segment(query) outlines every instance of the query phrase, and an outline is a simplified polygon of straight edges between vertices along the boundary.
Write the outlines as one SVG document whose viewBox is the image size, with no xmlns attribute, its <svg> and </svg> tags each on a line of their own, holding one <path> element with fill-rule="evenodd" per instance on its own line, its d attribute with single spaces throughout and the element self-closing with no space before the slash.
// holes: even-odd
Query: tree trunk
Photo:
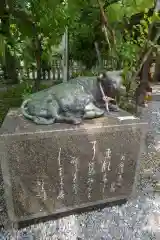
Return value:
<svg viewBox="0 0 160 240">
<path fill-rule="evenodd" d="M 142 68 L 141 74 L 140 79 L 141 77 L 141 81 L 145 82 L 149 82 L 150 78 L 150 70 L 152 55 L 152 54 L 151 52 L 144 64 Z"/>
<path fill-rule="evenodd" d="M 35 80 L 33 90 L 34 92 L 39 91 L 40 87 L 41 77 L 41 61 L 42 51 L 41 40 L 37 35 L 34 40 L 35 52 L 35 56 L 37 68 L 37 78 Z"/>
<path fill-rule="evenodd" d="M 153 81 L 160 81 L 160 54 L 158 51 L 156 59 L 155 70 L 153 78 Z M 155 3 L 155 11 L 157 11 L 157 13 L 160 9 L 160 0 L 157 0 Z M 160 28 L 159 23 L 157 27 L 159 29 L 157 29 L 159 32 Z M 158 43 L 159 45 L 159 40 Z"/>
<path fill-rule="evenodd" d="M 158 52 L 157 54 L 155 66 L 155 71 L 153 77 L 153 81 L 156 82 L 160 82 L 160 55 Z"/>
<path fill-rule="evenodd" d="M 137 105 L 139 105 L 143 104 L 144 101 L 145 103 L 145 97 L 147 93 L 151 91 L 149 80 L 150 80 L 150 70 L 151 64 L 154 48 L 150 47 L 150 51 L 142 67 L 140 74 L 140 83 L 137 89 L 136 90 L 136 101 Z M 150 40 L 155 44 L 157 44 L 157 42 L 159 39 L 159 27 L 157 30 L 156 24 L 157 26 L 156 22 L 154 22 L 150 24 L 149 29 L 148 36 L 148 40 Z M 158 5 L 159 1 L 156 1 L 155 4 L 154 11 L 158 11 L 159 10 L 159 6 Z M 147 44 L 143 52 L 147 51 Z M 158 64 L 157 67 L 158 69 Z"/>
<path fill-rule="evenodd" d="M 7 83 L 15 84 L 18 83 L 18 74 L 16 68 L 16 60 L 15 56 L 11 55 L 9 48 L 9 46 L 13 48 L 13 44 L 12 37 L 10 31 L 10 17 L 6 9 L 6 5 L 5 1 L 2 1 L 0 6 L 1 8 L 0 21 L 1 19 L 1 27 L 2 33 L 6 38 L 5 55 L 5 60 L 3 64 L 2 62 L 2 67 L 4 75 L 4 79 L 5 79 Z"/>
<path fill-rule="evenodd" d="M 5 48 L 5 61 L 3 65 L 2 63 L 2 66 L 4 78 L 7 84 L 17 84 L 19 82 L 18 78 L 18 74 L 16 68 L 16 61 L 15 57 L 11 55 L 9 50 L 7 46 Z"/>
</svg>

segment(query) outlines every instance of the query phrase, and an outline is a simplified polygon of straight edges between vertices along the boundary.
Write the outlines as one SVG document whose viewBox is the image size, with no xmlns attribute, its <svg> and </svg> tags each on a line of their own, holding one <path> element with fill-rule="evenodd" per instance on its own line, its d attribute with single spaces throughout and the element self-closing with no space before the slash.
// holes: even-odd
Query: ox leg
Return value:
<svg viewBox="0 0 160 240">
<path fill-rule="evenodd" d="M 67 123 L 77 125 L 81 123 L 82 121 L 82 119 L 81 118 L 77 118 L 72 114 L 68 112 L 67 113 L 65 112 L 64 114 L 60 114 L 59 112 L 59 108 L 58 103 L 54 104 L 52 102 L 49 106 L 49 111 L 53 118 L 55 118 L 55 122 L 60 123 L 65 123 L 63 122 Z"/>
<path fill-rule="evenodd" d="M 116 105 L 109 103 L 109 110 L 113 112 L 118 112 L 119 111 L 119 107 Z"/>
<path fill-rule="evenodd" d="M 65 116 L 61 115 L 58 115 L 56 118 L 56 122 L 61 123 L 65 122 L 66 123 L 77 125 L 81 124 L 82 120 L 81 118 L 77 118 L 71 115 L 66 116 L 65 114 Z"/>
<path fill-rule="evenodd" d="M 103 116 L 104 114 L 104 110 L 101 109 L 97 107 L 91 102 L 91 104 L 90 102 L 87 106 L 86 104 L 85 110 L 84 119 L 91 119 Z"/>
<path fill-rule="evenodd" d="M 53 105 L 53 101 L 52 101 L 49 99 L 45 107 L 41 109 L 40 113 L 36 116 L 33 117 L 33 121 L 37 124 L 44 125 L 49 125 L 55 123 L 57 112 L 56 110 L 57 108 L 56 102 L 54 102 L 54 108 Z"/>
<path fill-rule="evenodd" d="M 39 116 L 35 116 L 34 118 L 33 116 L 33 122 L 39 125 L 50 125 L 54 123 L 56 121 L 53 119 L 47 119 Z"/>
</svg>

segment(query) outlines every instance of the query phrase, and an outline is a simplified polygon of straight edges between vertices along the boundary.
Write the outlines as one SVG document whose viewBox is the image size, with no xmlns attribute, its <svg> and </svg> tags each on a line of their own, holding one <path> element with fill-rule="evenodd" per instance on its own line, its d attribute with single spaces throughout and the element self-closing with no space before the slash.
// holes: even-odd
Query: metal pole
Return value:
<svg viewBox="0 0 160 240">
<path fill-rule="evenodd" d="M 67 82 L 69 78 L 69 39 L 68 26 L 66 26 L 65 31 L 63 38 L 63 82 Z M 66 6 L 65 6 L 67 10 L 68 6 L 68 0 L 66 0 L 65 3 Z"/>
<path fill-rule="evenodd" d="M 64 41 L 63 45 L 64 43 L 63 56 L 63 82 L 67 82 L 69 78 L 69 59 L 68 54 L 69 40 L 68 27 L 66 27 L 64 35 Z"/>
<path fill-rule="evenodd" d="M 160 9 L 160 0 L 156 0 L 155 3 L 155 7 L 154 11 L 159 11 Z"/>
</svg>

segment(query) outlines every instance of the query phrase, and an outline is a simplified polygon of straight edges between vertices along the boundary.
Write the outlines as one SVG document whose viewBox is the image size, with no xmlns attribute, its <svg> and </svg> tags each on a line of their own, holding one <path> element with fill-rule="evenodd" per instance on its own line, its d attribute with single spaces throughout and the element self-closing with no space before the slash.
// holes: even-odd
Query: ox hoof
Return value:
<svg viewBox="0 0 160 240">
<path fill-rule="evenodd" d="M 74 119 L 73 123 L 74 125 L 78 125 L 82 123 L 82 120 L 80 119 Z"/>
</svg>

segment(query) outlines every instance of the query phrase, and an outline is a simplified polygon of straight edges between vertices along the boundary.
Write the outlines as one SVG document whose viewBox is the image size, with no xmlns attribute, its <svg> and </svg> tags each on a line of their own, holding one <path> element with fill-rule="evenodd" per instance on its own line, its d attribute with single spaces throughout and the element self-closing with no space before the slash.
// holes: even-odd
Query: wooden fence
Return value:
<svg viewBox="0 0 160 240">
<path fill-rule="evenodd" d="M 58 81 L 63 79 L 63 71 L 62 66 L 60 61 L 55 61 L 52 67 L 43 68 L 41 71 L 41 80 L 52 81 Z M 37 78 L 37 71 L 36 67 L 32 67 L 28 68 L 27 69 L 22 66 L 18 68 L 17 69 L 19 79 L 26 79 L 33 80 Z M 70 62 L 69 71 L 69 76 L 70 78 L 73 77 L 80 75 L 85 69 L 85 67 L 75 62 Z M 1 68 L 0 69 L 0 78 L 3 79 L 3 72 Z M 90 71 L 93 72 L 97 71 L 97 67 L 96 66 Z M 106 61 L 103 62 L 104 68 L 106 65 Z"/>
<path fill-rule="evenodd" d="M 63 76 L 63 72 L 62 67 L 58 66 L 52 66 L 51 68 L 43 69 L 41 71 L 41 80 L 49 80 L 53 81 L 62 80 Z M 26 69 L 22 68 L 21 69 L 17 69 L 19 74 L 19 78 L 24 78 L 33 80 L 37 78 L 37 69 L 35 68 L 30 68 Z M 83 70 L 79 68 L 74 68 L 70 69 L 69 70 L 69 75 L 70 77 L 81 72 Z"/>
<path fill-rule="evenodd" d="M 41 80 L 49 80 L 53 81 L 62 80 L 63 76 L 63 72 L 62 65 L 61 66 L 60 62 L 56 62 L 52 67 L 44 69 L 42 69 L 41 74 Z M 28 79 L 36 79 L 37 75 L 37 71 L 36 67 L 28 68 L 30 69 L 24 69 L 22 66 L 19 70 L 18 68 L 19 77 L 21 78 L 24 77 Z M 74 62 L 75 63 L 71 63 L 69 67 L 69 76 L 71 77 L 82 73 L 85 69 L 85 67 L 81 65 Z M 96 71 L 97 67 L 96 66 L 90 71 Z M 105 68 L 106 64 L 104 61 L 104 66 Z"/>
</svg>

